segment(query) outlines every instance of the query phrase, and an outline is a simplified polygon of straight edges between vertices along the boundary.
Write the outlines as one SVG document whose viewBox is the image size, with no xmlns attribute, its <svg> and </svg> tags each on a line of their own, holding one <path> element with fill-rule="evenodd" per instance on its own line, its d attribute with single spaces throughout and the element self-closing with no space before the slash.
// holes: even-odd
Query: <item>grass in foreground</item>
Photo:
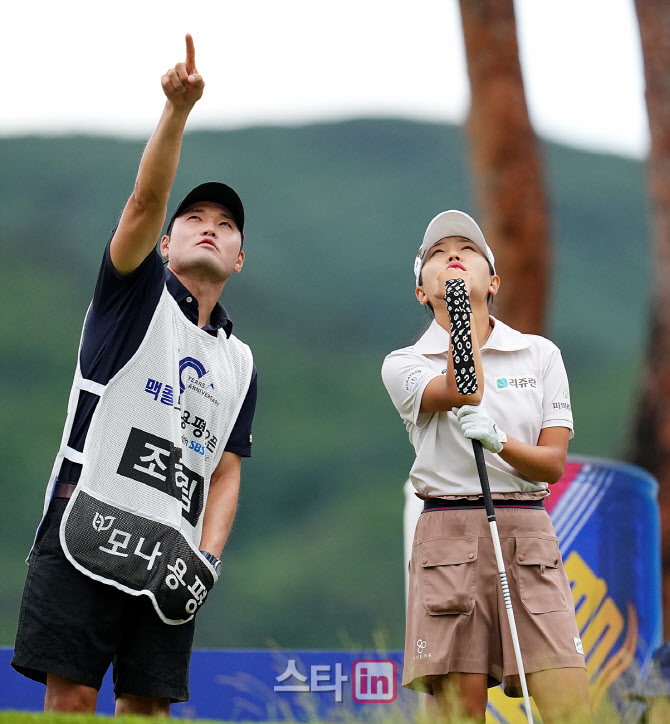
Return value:
<svg viewBox="0 0 670 724">
<path fill-rule="evenodd" d="M 110 724 L 223 724 L 219 721 L 207 720 L 195 720 L 176 718 L 128 716 L 114 717 L 90 714 L 44 713 L 31 713 L 11 711 L 0 711 L 0 724 L 102 724 L 106 721 Z M 651 724 L 668 724 L 670 720 L 670 701 L 657 699 L 652 704 L 647 714 L 646 723 Z M 620 719 L 611 709 L 606 712 L 602 711 L 582 724 L 637 724 L 636 720 L 631 718 Z M 399 717 L 392 717 L 374 724 L 408 724 L 406 719 Z M 451 719 L 449 724 L 474 724 L 473 720 L 465 718 Z M 417 719 L 417 724 L 431 724 L 429 719 L 420 715 Z M 258 724 L 250 722 L 236 722 L 233 724 Z M 310 724 L 325 724 L 315 721 Z"/>
<path fill-rule="evenodd" d="M 9 711 L 0 712 L 0 724 L 102 724 L 106 721 L 110 724 L 223 724 L 219 721 L 215 722 L 211 720 L 194 720 L 178 718 L 150 717 L 131 716 L 115 717 L 91 714 L 41 713 L 32 713 Z M 375 724 L 407 724 L 406 719 L 390 718 L 386 721 L 380 721 Z M 474 724 L 469 718 L 455 719 L 449 724 Z M 256 722 L 250 722 L 244 723 L 236 722 L 233 724 L 259 724 Z M 323 724 L 315 721 L 311 724 Z M 615 724 L 613 721 L 607 724 Z"/>
<path fill-rule="evenodd" d="M 91 714 L 45 713 L 33 713 L 10 711 L 0 712 L 0 724 L 100 724 L 104 722 L 124 724 L 222 724 L 208 720 L 193 720 L 177 718 L 130 716 L 115 717 Z"/>
</svg>

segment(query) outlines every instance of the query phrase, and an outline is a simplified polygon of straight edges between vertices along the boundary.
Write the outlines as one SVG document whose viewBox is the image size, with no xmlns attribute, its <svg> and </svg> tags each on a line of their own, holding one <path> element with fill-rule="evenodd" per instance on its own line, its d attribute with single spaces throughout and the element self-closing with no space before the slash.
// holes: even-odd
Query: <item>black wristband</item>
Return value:
<svg viewBox="0 0 670 724">
<path fill-rule="evenodd" d="M 478 387 L 474 364 L 471 335 L 470 315 L 472 311 L 464 280 L 460 279 L 452 279 L 445 282 L 445 301 L 451 324 L 451 346 L 456 384 L 459 394 L 466 395 L 475 393 Z"/>
</svg>

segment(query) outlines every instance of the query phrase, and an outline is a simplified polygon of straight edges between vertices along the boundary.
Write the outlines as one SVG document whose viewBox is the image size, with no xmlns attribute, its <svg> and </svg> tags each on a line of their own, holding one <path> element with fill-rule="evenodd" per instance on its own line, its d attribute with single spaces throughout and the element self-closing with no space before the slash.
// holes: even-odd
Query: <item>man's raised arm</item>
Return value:
<svg viewBox="0 0 670 724">
<path fill-rule="evenodd" d="M 136 269 L 154 248 L 166 217 L 169 195 L 177 169 L 184 128 L 190 111 L 203 94 L 204 81 L 196 69 L 194 44 L 191 35 L 186 34 L 186 62 L 179 63 L 161 78 L 162 86 L 167 99 L 161 118 L 143 153 L 134 190 L 125 207 L 110 246 L 111 261 L 120 274 L 127 274 Z"/>
</svg>

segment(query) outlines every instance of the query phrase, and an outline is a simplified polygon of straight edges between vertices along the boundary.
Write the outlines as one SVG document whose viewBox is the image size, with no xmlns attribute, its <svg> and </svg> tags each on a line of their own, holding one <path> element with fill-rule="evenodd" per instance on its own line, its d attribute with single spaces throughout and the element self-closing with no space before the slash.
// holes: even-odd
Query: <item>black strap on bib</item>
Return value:
<svg viewBox="0 0 670 724">
<path fill-rule="evenodd" d="M 456 385 L 460 394 L 466 395 L 475 393 L 478 388 L 472 348 L 471 335 L 470 315 L 472 311 L 464 279 L 452 279 L 445 282 L 445 300 L 451 323 L 451 335 L 452 355 Z"/>
</svg>

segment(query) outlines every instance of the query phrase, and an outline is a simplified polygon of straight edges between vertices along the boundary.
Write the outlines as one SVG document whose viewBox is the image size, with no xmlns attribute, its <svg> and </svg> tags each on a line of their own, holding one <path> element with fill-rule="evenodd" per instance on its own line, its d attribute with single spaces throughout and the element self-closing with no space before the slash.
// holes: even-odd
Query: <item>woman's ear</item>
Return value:
<svg viewBox="0 0 670 724">
<path fill-rule="evenodd" d="M 489 293 L 494 296 L 498 293 L 500 285 L 500 279 L 498 275 L 493 275 L 488 289 Z"/>
<path fill-rule="evenodd" d="M 425 292 L 421 287 L 417 287 L 415 291 L 416 296 L 418 300 L 421 305 L 426 305 L 430 301 L 428 296 Z"/>
</svg>

